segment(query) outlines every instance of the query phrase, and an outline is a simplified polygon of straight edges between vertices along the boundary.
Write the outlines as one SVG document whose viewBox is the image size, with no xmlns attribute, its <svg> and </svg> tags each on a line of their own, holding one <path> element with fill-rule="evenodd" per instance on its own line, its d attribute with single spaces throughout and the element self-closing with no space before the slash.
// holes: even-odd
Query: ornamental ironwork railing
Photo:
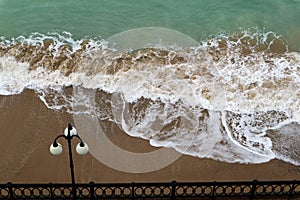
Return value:
<svg viewBox="0 0 300 200">
<path fill-rule="evenodd" d="M 147 199 L 169 199 L 173 200 L 178 199 L 300 199 L 300 181 L 296 180 L 292 181 L 255 181 L 231 182 L 182 182 L 154 183 L 111 183 L 107 184 L 99 183 L 72 184 L 14 184 L 10 183 L 4 184 L 0 184 L 0 199 L 73 199 L 126 199 L 130 200 Z"/>
</svg>

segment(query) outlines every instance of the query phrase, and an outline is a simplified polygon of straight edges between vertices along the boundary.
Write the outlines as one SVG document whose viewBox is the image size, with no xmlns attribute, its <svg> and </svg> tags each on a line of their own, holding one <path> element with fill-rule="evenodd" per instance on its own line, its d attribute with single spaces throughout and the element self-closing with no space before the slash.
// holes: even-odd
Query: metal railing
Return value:
<svg viewBox="0 0 300 200">
<path fill-rule="evenodd" d="M 263 199 L 267 198 L 272 199 L 300 199 L 300 181 L 296 180 L 292 181 L 256 181 L 230 182 L 182 182 L 154 183 L 111 183 L 107 184 L 101 183 L 93 183 L 93 182 L 75 185 L 76 192 L 74 194 L 73 191 L 74 185 L 70 184 L 14 184 L 10 183 L 4 184 L 0 184 L 0 199 L 129 199 L 169 199 L 173 200 L 178 199 Z"/>
</svg>

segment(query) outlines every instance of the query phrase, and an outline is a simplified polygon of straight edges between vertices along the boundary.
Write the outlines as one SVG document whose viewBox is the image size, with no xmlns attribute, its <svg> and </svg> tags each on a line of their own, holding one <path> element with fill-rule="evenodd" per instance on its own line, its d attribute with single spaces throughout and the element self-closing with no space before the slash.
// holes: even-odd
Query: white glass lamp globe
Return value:
<svg viewBox="0 0 300 200">
<path fill-rule="evenodd" d="M 70 136 L 77 135 L 77 129 L 76 131 L 75 127 L 71 127 L 73 128 L 70 130 Z M 64 135 L 67 136 L 68 136 L 68 127 L 66 127 L 64 131 Z"/>
<path fill-rule="evenodd" d="M 54 155 L 60 155 L 61 154 L 63 149 L 61 144 L 59 143 L 55 143 L 58 145 L 51 144 L 50 148 L 49 149 L 51 154 Z"/>
<path fill-rule="evenodd" d="M 78 143 L 76 147 L 76 152 L 80 155 L 84 155 L 88 153 L 89 149 L 88 145 L 85 143 Z"/>
</svg>

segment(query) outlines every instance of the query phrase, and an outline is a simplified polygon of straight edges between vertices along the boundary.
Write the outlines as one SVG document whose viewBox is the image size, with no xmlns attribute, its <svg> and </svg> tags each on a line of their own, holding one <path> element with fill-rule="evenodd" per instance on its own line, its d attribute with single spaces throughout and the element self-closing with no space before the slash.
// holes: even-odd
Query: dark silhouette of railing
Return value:
<svg viewBox="0 0 300 200">
<path fill-rule="evenodd" d="M 122 199 L 169 199 L 173 200 L 178 199 L 260 199 L 264 198 L 273 199 L 300 199 L 300 181 L 261 181 L 253 180 L 255 181 L 231 182 L 182 182 L 154 183 L 114 183 L 106 184 L 89 182 L 91 183 L 79 184 L 75 184 L 76 192 L 75 199 Z M 0 199 L 74 199 L 74 194 L 72 191 L 74 185 L 70 184 L 16 184 L 8 183 L 6 184 L 0 184 Z"/>
</svg>

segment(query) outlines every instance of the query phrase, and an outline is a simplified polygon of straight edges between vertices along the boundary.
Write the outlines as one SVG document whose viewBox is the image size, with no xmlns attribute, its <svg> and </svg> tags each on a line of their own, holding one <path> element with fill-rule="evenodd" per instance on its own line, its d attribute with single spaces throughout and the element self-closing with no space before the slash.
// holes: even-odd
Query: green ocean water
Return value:
<svg viewBox="0 0 300 200">
<path fill-rule="evenodd" d="M 184 1 L 180 0 L 151 0 L 147 1 L 139 0 L 51 0 L 0 0 L 0 35 L 7 38 L 16 37 L 22 35 L 27 36 L 34 32 L 45 33 L 52 32 L 56 32 L 60 33 L 64 31 L 72 33 L 74 38 L 91 37 L 97 36 L 105 39 L 117 33 L 130 29 L 144 27 L 162 27 L 176 30 L 188 35 L 198 41 L 204 39 L 221 31 L 228 33 L 236 32 L 240 29 L 257 28 L 272 31 L 282 36 L 289 42 L 289 46 L 299 51 L 300 45 L 300 0 L 188 0 Z"/>
</svg>

